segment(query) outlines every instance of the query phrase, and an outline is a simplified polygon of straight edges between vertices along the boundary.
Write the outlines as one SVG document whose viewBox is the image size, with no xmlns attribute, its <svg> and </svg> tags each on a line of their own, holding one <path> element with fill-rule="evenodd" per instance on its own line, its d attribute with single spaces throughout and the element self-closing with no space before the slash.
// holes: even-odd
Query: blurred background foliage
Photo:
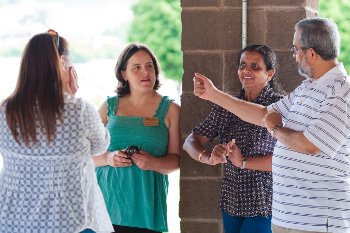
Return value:
<svg viewBox="0 0 350 233">
<path fill-rule="evenodd" d="M 350 74 L 350 0 L 319 0 L 319 16 L 332 19 L 338 26 L 340 32 L 341 38 L 341 46 L 339 60 L 343 62 L 348 74 Z"/>
<path fill-rule="evenodd" d="M 128 42 L 141 42 L 147 44 L 152 49 L 159 60 L 162 70 L 167 78 L 174 80 L 181 81 L 183 72 L 182 64 L 181 35 L 182 28 L 181 23 L 181 9 L 179 0 L 158 0 L 155 2 L 152 0 L 138 0 L 132 7 L 134 17 L 130 26 L 128 36 Z"/>
<path fill-rule="evenodd" d="M 183 71 L 182 63 L 181 38 L 182 25 L 181 24 L 181 11 L 180 0 L 138 0 L 130 0 L 131 10 L 133 14 L 131 22 L 115 25 L 111 22 L 109 26 L 103 25 L 102 36 L 109 39 L 93 46 L 82 40 L 77 43 L 72 43 L 72 53 L 73 61 L 77 63 L 83 63 L 93 59 L 116 59 L 119 53 L 127 42 L 139 42 L 147 44 L 155 53 L 161 65 L 165 78 L 175 80 L 181 83 Z M 349 74 L 350 72 L 350 0 L 319 0 L 319 16 L 333 19 L 337 24 L 341 34 L 341 51 L 339 59 L 343 62 Z M 37 7 L 34 12 L 30 11 L 16 19 L 22 27 L 32 28 L 38 25 L 43 25 L 48 28 L 47 22 L 50 17 L 49 12 L 43 8 Z M 5 57 L 20 57 L 24 45 L 18 43 L 0 44 L 0 56 Z M 96 0 L 61 0 L 61 4 L 73 5 L 77 6 L 83 4 L 86 6 L 96 4 Z M 25 0 L 0 0 L 0 7 L 19 4 L 26 2 Z M 37 3 L 46 4 L 50 3 L 55 4 L 56 0 L 36 0 Z M 109 0 L 101 0 L 102 4 L 109 4 Z M 125 44 L 116 43 L 117 38 Z M 92 40 L 95 38 L 88 38 Z"/>
</svg>

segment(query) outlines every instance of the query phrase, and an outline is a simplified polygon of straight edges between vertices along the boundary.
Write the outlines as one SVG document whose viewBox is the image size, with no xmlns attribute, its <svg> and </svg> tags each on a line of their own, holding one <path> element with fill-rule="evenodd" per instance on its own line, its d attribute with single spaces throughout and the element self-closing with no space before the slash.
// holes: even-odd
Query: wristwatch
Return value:
<svg viewBox="0 0 350 233">
<path fill-rule="evenodd" d="M 247 160 L 247 158 L 243 158 L 242 161 L 242 167 L 241 165 L 240 169 L 245 169 Z"/>
</svg>

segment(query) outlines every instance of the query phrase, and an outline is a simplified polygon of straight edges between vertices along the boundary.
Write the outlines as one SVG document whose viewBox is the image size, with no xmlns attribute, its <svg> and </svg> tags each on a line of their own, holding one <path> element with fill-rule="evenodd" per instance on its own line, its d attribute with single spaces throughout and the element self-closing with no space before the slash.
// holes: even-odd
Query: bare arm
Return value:
<svg viewBox="0 0 350 233">
<path fill-rule="evenodd" d="M 183 148 L 188 154 L 193 159 L 197 161 L 202 162 L 205 160 L 207 160 L 210 155 L 208 152 L 206 153 L 205 145 L 208 144 L 209 140 L 207 137 L 202 136 L 192 133 L 185 139 L 184 145 L 183 143 Z M 199 156 L 201 153 L 201 158 L 199 158 Z"/>
<path fill-rule="evenodd" d="M 271 111 L 264 117 L 264 122 L 266 125 L 268 131 L 279 141 L 286 146 L 298 152 L 306 154 L 317 154 L 321 150 L 308 140 L 304 135 L 302 131 L 297 131 L 287 128 L 282 127 L 282 117 L 279 112 Z"/>
<path fill-rule="evenodd" d="M 271 172 L 272 170 L 272 154 L 270 154 L 268 155 L 256 157 L 250 157 L 247 159 L 245 168 L 248 169 L 252 170 L 265 171 Z"/>
<path fill-rule="evenodd" d="M 107 101 L 105 101 L 105 103 L 104 101 L 100 107 L 99 107 L 98 111 L 100 115 L 102 122 L 104 125 L 105 127 L 108 121 L 107 112 Z"/>
<path fill-rule="evenodd" d="M 301 131 L 295 131 L 291 129 L 287 128 L 279 128 L 274 132 L 274 137 L 283 144 L 288 147 L 296 151 L 301 153 L 314 155 L 320 152 L 320 149 L 317 147 L 307 139 Z"/>
<path fill-rule="evenodd" d="M 121 167 L 127 167 L 132 165 L 132 164 L 131 160 L 127 158 L 127 155 L 122 151 L 117 151 L 119 150 L 111 152 L 109 151 L 107 151 L 100 155 L 93 157 L 93 161 L 95 166 L 98 167 L 102 166 Z"/>
<path fill-rule="evenodd" d="M 178 169 L 180 165 L 180 131 L 179 124 L 180 112 L 180 108 L 177 104 L 173 103 L 169 106 L 169 109 L 165 119 L 168 122 L 169 136 L 167 155 L 160 157 L 155 157 L 145 152 L 138 153 L 133 155 L 132 159 L 139 168 L 145 170 L 152 170 L 164 174 L 168 174 Z"/>
<path fill-rule="evenodd" d="M 205 76 L 195 72 L 194 85 L 194 94 L 199 97 L 210 101 L 226 109 L 236 115 L 243 120 L 253 124 L 265 127 L 265 125 L 262 121 L 267 112 L 267 108 L 264 106 L 244 101 L 237 98 L 231 96 L 219 90 L 213 85 L 212 81 L 205 77 Z"/>
<path fill-rule="evenodd" d="M 124 167 L 131 166 L 132 164 L 130 159 L 127 159 L 127 157 L 125 153 L 121 151 L 117 151 L 109 152 L 111 151 L 106 151 L 105 153 L 93 157 L 93 161 L 96 167 L 97 166 L 105 166 L 120 167 Z M 108 121 L 107 112 L 107 101 L 106 101 L 100 106 L 99 111 L 98 109 L 103 124 L 104 126 L 106 125 Z"/>
<path fill-rule="evenodd" d="M 107 160 L 108 152 L 106 152 L 100 155 L 94 156 L 92 158 L 95 166 L 98 167 L 102 166 L 106 166 L 108 165 Z"/>
<path fill-rule="evenodd" d="M 215 165 L 227 162 L 226 157 L 226 146 L 221 144 L 216 145 L 213 149 L 212 151 L 208 150 L 205 149 L 205 144 L 206 146 L 209 142 L 209 138 L 193 133 L 191 133 L 186 139 L 184 143 L 183 148 L 191 157 L 192 158 L 197 161 L 203 163 L 210 165 Z"/>
</svg>

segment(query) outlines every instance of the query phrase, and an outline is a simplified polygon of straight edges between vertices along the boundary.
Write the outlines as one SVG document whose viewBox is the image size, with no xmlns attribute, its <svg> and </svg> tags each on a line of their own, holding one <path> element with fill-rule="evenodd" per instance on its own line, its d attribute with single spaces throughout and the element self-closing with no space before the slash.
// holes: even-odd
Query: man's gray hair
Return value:
<svg viewBox="0 0 350 233">
<path fill-rule="evenodd" d="M 302 48 L 313 48 L 317 54 L 318 54 L 325 60 L 329 60 L 336 59 L 339 54 L 340 46 L 340 37 L 337 25 L 332 21 L 328 19 L 322 18 L 308 18 L 299 21 L 295 26 L 295 30 L 300 30 L 301 34 L 300 35 L 300 40 Z"/>
</svg>

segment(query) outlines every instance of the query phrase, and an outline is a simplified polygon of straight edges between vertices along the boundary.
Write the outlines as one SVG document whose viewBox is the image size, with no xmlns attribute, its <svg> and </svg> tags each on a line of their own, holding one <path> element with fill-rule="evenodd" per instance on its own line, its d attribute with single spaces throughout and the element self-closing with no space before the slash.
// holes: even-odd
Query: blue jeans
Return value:
<svg viewBox="0 0 350 233">
<path fill-rule="evenodd" d="M 242 217 L 232 216 L 227 213 L 223 211 L 222 210 L 222 215 L 225 232 L 226 233 L 272 233 L 271 226 L 271 216 L 265 217 L 258 216 L 252 217 Z"/>
</svg>

